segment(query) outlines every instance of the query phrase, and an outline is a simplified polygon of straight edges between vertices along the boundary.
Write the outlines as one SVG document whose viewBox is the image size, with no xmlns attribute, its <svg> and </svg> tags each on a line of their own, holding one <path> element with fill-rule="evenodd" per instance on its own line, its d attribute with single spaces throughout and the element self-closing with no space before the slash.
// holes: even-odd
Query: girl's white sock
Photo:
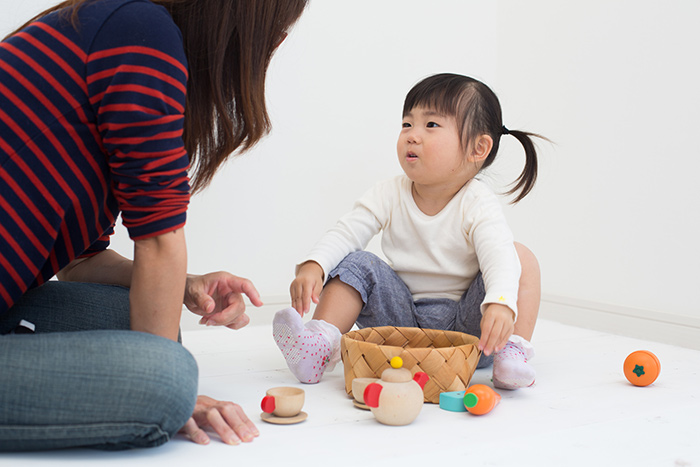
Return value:
<svg viewBox="0 0 700 467">
<path fill-rule="evenodd" d="M 289 368 L 301 383 L 315 383 L 319 382 L 324 372 L 333 368 L 340 358 L 340 331 L 333 325 L 321 320 L 312 320 L 304 325 L 302 318 L 294 308 L 288 308 L 278 311 L 273 320 L 273 336 L 285 359 Z"/>
<path fill-rule="evenodd" d="M 493 383 L 495 387 L 502 389 L 515 389 L 532 386 L 535 380 L 535 370 L 528 362 L 534 355 L 534 349 L 530 342 L 520 336 L 512 335 L 505 347 L 494 356 L 493 369 Z"/>
</svg>

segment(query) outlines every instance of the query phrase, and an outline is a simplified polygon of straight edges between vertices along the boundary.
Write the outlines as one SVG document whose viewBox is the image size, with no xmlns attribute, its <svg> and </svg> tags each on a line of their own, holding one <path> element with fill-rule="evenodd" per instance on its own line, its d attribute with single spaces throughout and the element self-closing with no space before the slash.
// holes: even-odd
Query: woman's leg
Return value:
<svg viewBox="0 0 700 467">
<path fill-rule="evenodd" d="M 179 344 L 157 336 L 125 330 L 129 328 L 128 289 L 92 284 L 51 282 L 32 290 L 5 315 L 0 318 L 0 332 L 7 333 L 22 319 L 32 322 L 36 328 L 36 334 L 0 335 L 0 450 L 34 450 L 76 447 L 92 447 L 106 449 L 157 446 L 167 441 L 181 428 L 192 414 L 197 394 L 197 366 L 192 356 Z"/>
<path fill-rule="evenodd" d="M 86 331 L 80 332 L 0 336 L 0 451 L 39 450 L 75 447 L 91 447 L 103 449 L 122 449 L 157 446 L 166 442 L 185 424 L 194 409 L 197 391 L 197 367 L 193 357 L 178 343 L 156 336 L 130 331 Z"/>
<path fill-rule="evenodd" d="M 36 333 L 68 332 L 90 330 L 130 330 L 129 305 L 129 289 L 124 287 L 99 284 L 56 281 L 50 281 L 40 286 L 30 290 L 4 315 L 0 316 L 0 334 L 7 334 L 23 320 L 30 322 L 34 325 Z"/>
</svg>

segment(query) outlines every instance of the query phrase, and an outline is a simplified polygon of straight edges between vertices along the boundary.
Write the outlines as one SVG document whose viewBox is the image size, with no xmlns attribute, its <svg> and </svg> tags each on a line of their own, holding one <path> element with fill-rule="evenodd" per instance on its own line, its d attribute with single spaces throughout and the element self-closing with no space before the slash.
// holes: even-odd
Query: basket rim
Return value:
<svg viewBox="0 0 700 467">
<path fill-rule="evenodd" d="M 461 331 L 445 330 L 426 328 L 399 326 L 376 326 L 372 327 L 367 327 L 356 330 L 350 331 L 342 335 L 343 340 L 348 339 L 368 345 L 374 345 L 389 348 L 405 349 L 407 346 L 401 346 L 389 345 L 382 343 L 370 342 L 363 339 L 356 339 L 355 336 L 362 336 L 364 337 L 372 332 L 378 332 L 383 329 L 389 330 L 394 329 L 400 330 L 403 329 L 420 330 L 425 332 L 425 334 L 433 340 L 433 336 L 442 335 L 458 337 L 466 336 L 475 342 L 465 342 L 456 346 L 475 345 L 480 341 L 478 337 Z M 452 345 L 450 346 L 431 347 L 435 350 L 456 347 Z"/>
</svg>

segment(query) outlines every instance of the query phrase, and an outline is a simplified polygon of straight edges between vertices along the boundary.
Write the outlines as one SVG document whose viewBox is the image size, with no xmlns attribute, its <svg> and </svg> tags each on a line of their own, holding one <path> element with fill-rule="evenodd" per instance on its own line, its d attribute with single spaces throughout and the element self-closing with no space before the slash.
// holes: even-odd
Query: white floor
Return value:
<svg viewBox="0 0 700 467">
<path fill-rule="evenodd" d="M 481 417 L 441 410 L 437 405 L 427 404 L 413 424 L 397 428 L 378 424 L 370 413 L 356 408 L 344 392 L 343 372 L 340 365 L 318 385 L 302 385 L 292 377 L 272 339 L 270 324 L 252 325 L 239 331 L 220 329 L 183 332 L 184 344 L 194 353 L 200 365 L 200 393 L 237 402 L 255 422 L 262 434 L 253 443 L 230 447 L 216 440 L 207 446 L 196 446 L 182 436 L 156 449 L 109 453 L 86 450 L 21 454 L 0 454 L 0 466 L 63 465 L 90 465 L 169 466 L 192 465 L 214 466 L 247 465 L 273 466 L 308 465 L 359 466 L 389 465 L 472 466 L 700 466 L 700 351 L 613 335 L 540 320 L 533 340 L 537 354 L 532 362 L 539 373 L 534 387 L 511 392 L 501 390 L 502 402 L 490 413 Z M 267 388 L 283 385 L 299 386 L 305 388 L 307 420 L 299 424 L 284 426 L 268 424 L 259 419 L 260 402 Z M 622 376 L 622 363 L 628 354 L 642 348 L 656 353 L 663 367 L 659 379 L 649 387 L 634 387 Z M 490 383 L 490 369 L 476 371 L 472 383 Z"/>
</svg>

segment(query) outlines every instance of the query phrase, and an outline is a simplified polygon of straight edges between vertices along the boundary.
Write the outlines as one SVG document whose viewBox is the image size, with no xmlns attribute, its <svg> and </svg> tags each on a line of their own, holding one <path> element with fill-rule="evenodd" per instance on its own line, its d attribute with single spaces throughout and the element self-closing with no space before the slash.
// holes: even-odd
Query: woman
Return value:
<svg viewBox="0 0 700 467">
<path fill-rule="evenodd" d="M 209 424 L 229 445 L 254 439 L 258 431 L 237 405 L 196 395 L 197 367 L 191 355 L 177 343 L 182 304 L 203 317 L 203 322 L 237 328 L 247 325 L 242 293 L 260 307 L 260 297 L 250 281 L 222 272 L 199 276 L 187 275 L 184 227 L 190 193 L 189 168 L 193 193 L 206 187 L 222 162 L 233 153 L 247 151 L 270 130 L 264 95 L 266 69 L 274 52 L 305 8 L 307 0 L 67 0 L 39 15 L 0 43 L 0 335 L 0 450 L 29 450 L 87 446 L 108 449 L 155 446 L 166 442 L 180 429 L 199 444 L 210 440 L 201 427 Z M 107 248 L 119 213 L 134 243 L 133 263 Z"/>
</svg>

